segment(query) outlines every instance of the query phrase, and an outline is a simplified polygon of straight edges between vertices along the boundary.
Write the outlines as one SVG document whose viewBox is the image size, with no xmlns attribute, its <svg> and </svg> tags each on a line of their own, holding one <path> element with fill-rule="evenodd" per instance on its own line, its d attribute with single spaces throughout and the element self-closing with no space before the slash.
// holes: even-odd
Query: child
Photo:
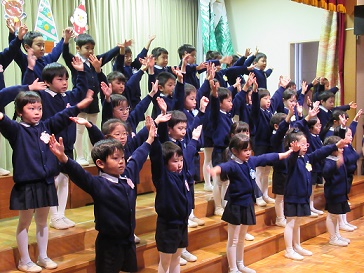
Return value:
<svg viewBox="0 0 364 273">
<path fill-rule="evenodd" d="M 76 44 L 77 56 L 80 57 L 84 64 L 84 71 L 86 72 L 88 84 L 88 88 L 94 91 L 94 99 L 91 105 L 80 114 L 80 116 L 89 120 L 93 123 L 96 123 L 97 115 L 99 111 L 99 106 L 98 95 L 100 91 L 100 84 L 98 74 L 101 73 L 101 67 L 97 71 L 90 61 L 94 55 L 95 40 L 88 34 L 79 34 L 76 39 Z M 84 126 L 77 126 L 75 147 L 76 155 L 76 161 L 85 167 L 90 164 L 85 158 L 83 152 L 83 140 L 82 138 L 84 130 Z M 72 67 L 72 62 L 74 55 L 70 53 L 69 45 L 65 44 L 63 51 L 63 57 L 67 66 L 71 71 L 73 85 L 77 84 L 76 83 L 77 71 Z M 119 53 L 119 47 L 117 46 L 103 54 L 97 55 L 95 59 L 101 60 L 101 66 L 103 66 Z M 89 142 L 89 150 L 91 150 L 91 145 Z"/>
<path fill-rule="evenodd" d="M 312 86 L 315 88 L 315 91 L 313 95 L 313 102 L 318 101 L 321 94 L 326 91 L 333 93 L 335 95 L 339 89 L 336 86 L 332 88 L 330 88 L 330 84 L 327 78 L 323 77 L 318 77 L 318 82 Z"/>
<path fill-rule="evenodd" d="M 267 89 L 267 79 L 271 74 L 273 71 L 272 67 L 266 70 L 265 71 L 267 64 L 267 56 L 263 53 L 259 52 L 258 49 L 257 49 L 255 54 L 250 57 L 246 60 L 244 66 L 249 67 L 253 62 L 254 66 L 254 70 L 252 72 L 255 74 L 257 83 L 259 88 L 262 88 Z"/>
<path fill-rule="evenodd" d="M 11 193 L 10 202 L 10 210 L 19 210 L 19 220 L 16 233 L 18 248 L 20 256 L 18 267 L 19 271 L 30 272 L 40 272 L 43 267 L 47 269 L 54 269 L 58 265 L 47 256 L 48 232 L 47 218 L 50 206 L 57 206 L 58 204 L 54 178 L 59 172 L 57 161 L 47 145 L 49 141 L 50 134 L 54 133 L 58 133 L 70 124 L 69 117 L 79 114 L 79 110 L 86 107 L 91 103 L 92 97 L 87 97 L 75 106 L 68 108 L 45 121 L 41 121 L 42 115 L 42 104 L 40 96 L 34 92 L 28 91 L 19 93 L 15 100 L 15 109 L 16 113 L 21 119 L 20 123 L 11 120 L 1 112 L 0 115 L 0 131 L 9 142 L 13 150 L 13 158 L 12 158 L 14 173 L 13 179 L 15 183 Z M 37 264 L 31 261 L 28 249 L 28 230 L 34 213 L 35 214 L 36 228 L 36 235 L 39 254 Z"/>
<path fill-rule="evenodd" d="M 267 89 L 259 88 L 259 92 L 255 87 L 252 94 L 252 103 L 251 118 L 254 122 L 256 131 L 255 134 L 254 151 L 255 155 L 260 155 L 270 151 L 270 144 L 271 130 L 269 130 L 270 126 L 270 120 L 282 100 L 282 95 L 286 88 L 286 86 L 290 80 L 281 76 L 279 82 L 279 88 L 271 98 L 270 93 Z M 266 206 L 268 202 L 274 204 L 276 201 L 268 196 L 268 177 L 270 170 L 270 166 L 257 167 L 257 179 L 256 181 L 263 194 L 262 197 L 257 198 L 257 206 Z M 262 87 L 259 84 L 258 87 Z"/>
<path fill-rule="evenodd" d="M 361 155 L 356 151 L 352 145 L 352 140 L 355 135 L 358 122 L 360 117 L 363 113 L 362 109 L 360 109 L 354 118 L 352 122 L 349 127 L 342 128 L 337 126 L 334 131 L 334 135 L 341 136 L 339 137 L 347 139 L 351 142 L 344 148 L 343 154 L 344 162 L 347 170 L 348 184 L 348 193 L 350 193 L 351 188 L 354 174 L 356 170 L 357 166 L 357 162 Z M 347 222 L 346 214 L 341 214 L 339 218 L 338 217 L 339 223 L 339 229 L 346 231 L 354 231 L 357 227 Z"/>
<path fill-rule="evenodd" d="M 43 114 L 42 120 L 45 120 L 50 117 L 63 110 L 68 106 L 76 105 L 80 101 L 86 96 L 87 88 L 87 83 L 86 74 L 84 70 L 83 62 L 78 58 L 76 56 L 72 62 L 74 69 L 78 71 L 78 75 L 76 84 L 72 91 L 67 91 L 68 85 L 68 73 L 65 67 L 58 63 L 53 63 L 46 65 L 42 72 L 42 77 L 47 85 L 47 89 L 39 93 L 44 104 L 43 109 L 44 113 Z M 55 183 L 57 190 L 58 200 L 59 206 L 50 208 L 50 227 L 57 229 L 66 229 L 75 226 L 76 223 L 65 217 L 65 212 L 68 196 L 68 177 L 62 172 L 55 178 Z M 71 158 L 73 158 L 73 149 L 76 136 L 76 125 L 73 123 L 55 136 L 62 137 L 64 141 L 65 153 Z M 28 50 L 28 67 L 23 79 L 26 82 L 34 78 L 34 73 L 33 69 L 35 64 L 34 57 L 32 57 L 32 50 Z"/>
<path fill-rule="evenodd" d="M 320 121 L 317 117 L 319 103 L 313 103 L 313 108 L 309 110 L 308 115 L 302 120 L 297 121 L 295 124 L 304 134 L 306 138 L 309 145 L 307 149 L 307 153 L 311 153 L 316 150 L 320 149 L 322 146 L 322 142 L 319 135 L 321 131 L 321 125 Z M 323 184 L 322 174 L 323 160 L 318 160 L 312 163 L 311 177 L 312 191 L 310 197 L 310 208 L 311 212 L 310 217 L 318 217 L 319 215 L 323 215 L 323 211 L 315 208 L 314 203 L 314 191 L 316 187 L 321 187 Z"/>
<path fill-rule="evenodd" d="M 165 142 L 162 146 L 158 140 L 153 143 L 150 155 L 153 181 L 156 191 L 155 207 L 157 214 L 157 224 L 155 237 L 160 260 L 158 267 L 158 272 L 169 272 L 171 273 L 180 272 L 180 259 L 182 248 L 186 248 L 188 244 L 187 222 L 192 208 L 192 198 L 188 181 L 190 181 L 189 172 L 193 172 L 193 164 L 190 164 L 196 151 L 197 142 L 201 133 L 201 125 L 193 131 L 191 140 L 183 151 L 180 146 L 170 141 Z"/>
<path fill-rule="evenodd" d="M 326 226 L 330 236 L 329 244 L 337 246 L 347 246 L 350 242 L 350 240 L 341 236 L 339 232 L 339 222 L 338 217 L 351 211 L 348 202 L 348 182 L 347 169 L 345 165 L 343 154 L 343 150 L 342 148 L 337 151 L 333 151 L 326 159 L 323 168 L 323 177 L 325 178 L 324 193 L 326 201 L 325 209 L 329 210 L 326 219 Z M 342 140 L 339 136 L 330 136 L 324 140 L 324 145 L 328 145 L 337 143 Z"/>
<path fill-rule="evenodd" d="M 307 149 L 309 145 L 305 136 L 302 132 L 295 128 L 287 134 L 285 141 L 286 149 L 289 145 L 293 152 L 287 160 L 288 171 L 284 197 L 284 213 L 286 217 L 286 226 L 284 232 L 284 237 L 286 248 L 285 257 L 294 260 L 303 260 L 305 256 L 311 256 L 312 252 L 302 248 L 300 244 L 300 221 L 301 217 L 310 215 L 309 199 L 312 191 L 311 178 L 312 164 L 319 160 L 323 159 L 339 148 L 343 148 L 347 141 L 341 140 L 335 144 L 325 146 L 307 155 Z"/>
<path fill-rule="evenodd" d="M 155 60 L 154 71 L 154 77 L 158 75 L 159 73 L 164 72 L 172 72 L 170 66 L 166 66 L 168 65 L 168 51 L 164 48 L 160 47 L 156 47 L 151 52 Z M 152 82 L 156 81 L 153 78 Z"/>
<path fill-rule="evenodd" d="M 287 165 L 285 160 L 273 162 L 272 188 L 272 193 L 276 195 L 275 202 L 275 206 L 276 218 L 275 225 L 285 227 L 286 221 L 284 215 L 284 190 L 286 181 L 287 173 Z M 291 120 L 294 115 L 294 108 L 293 104 L 290 104 L 288 114 L 282 113 L 277 113 L 273 115 L 270 122 L 271 128 L 273 128 L 273 132 L 270 140 L 273 152 L 284 152 L 284 146 L 283 144 L 285 135 L 289 128 Z"/>
<path fill-rule="evenodd" d="M 231 92 L 226 88 L 218 87 L 218 82 L 214 83 L 211 79 L 210 84 L 212 90 L 210 98 L 211 107 L 210 120 L 212 128 L 214 132 L 212 136 L 213 141 L 212 162 L 212 166 L 215 166 L 222 162 L 222 152 L 227 148 L 226 138 L 229 138 L 228 134 L 233 123 L 232 118 L 240 109 L 241 105 L 241 97 L 246 95 L 244 92 L 237 93 L 233 101 Z M 227 181 L 221 181 L 220 176 L 214 176 L 214 182 L 213 195 L 215 206 L 214 215 L 222 216 L 225 205 L 224 197 L 228 186 Z"/>
<path fill-rule="evenodd" d="M 244 265 L 244 239 L 249 225 L 256 225 L 254 206 L 255 170 L 256 166 L 271 164 L 276 161 L 287 158 L 292 151 L 289 150 L 284 153 L 267 154 L 259 156 L 251 156 L 251 144 L 248 136 L 240 133 L 233 136 L 229 145 L 229 149 L 232 154 L 231 158 L 228 162 L 219 164 L 210 170 L 210 174 L 213 176 L 224 174 L 229 176 L 230 182 L 227 192 L 227 204 L 221 219 L 228 222 L 228 230 L 227 253 L 229 268 L 231 273 L 245 272 L 250 273 L 255 273 L 255 270 L 249 268 Z"/>
<path fill-rule="evenodd" d="M 125 75 L 127 79 L 130 79 L 132 75 L 138 71 L 141 68 L 142 64 L 140 63 L 140 59 L 144 59 L 146 57 L 151 44 L 156 37 L 156 35 L 151 35 L 145 46 L 142 50 L 133 61 L 132 58 L 132 52 L 130 46 L 121 47 L 120 50 L 124 50 L 116 57 L 113 67 L 113 71 L 118 71 Z"/>
<path fill-rule="evenodd" d="M 96 239 L 95 245 L 96 259 L 95 257 L 96 272 L 118 273 L 119 271 L 134 272 L 138 271 L 136 257 L 136 248 L 134 240 L 135 218 L 136 194 L 134 182 L 135 177 L 140 171 L 147 158 L 151 145 L 154 140 L 155 132 L 155 125 L 151 122 L 148 139 L 134 152 L 132 158 L 126 163 L 122 145 L 119 141 L 112 139 L 102 140 L 96 143 L 91 152 L 91 155 L 100 173 L 98 176 L 93 176 L 74 161 L 68 158 L 64 152 L 64 148 L 62 144 L 62 138 L 58 144 L 53 135 L 50 142 L 50 149 L 57 157 L 73 182 L 93 197 L 95 214 L 95 229 L 99 232 Z"/>
<path fill-rule="evenodd" d="M 30 31 L 25 34 L 22 41 L 23 46 L 26 51 L 33 49 L 36 59 L 36 63 L 33 70 L 37 79 L 42 80 L 42 71 L 44 67 L 48 64 L 53 62 L 57 62 L 60 56 L 65 45 L 68 45 L 70 39 L 72 35 L 72 28 L 68 28 L 64 29 L 62 38 L 52 50 L 53 51 L 45 56 L 45 47 L 43 35 L 40 32 Z M 22 73 L 22 79 L 28 66 L 27 55 L 22 52 L 20 48 L 19 49 L 18 54 L 15 55 L 14 60 L 18 65 Z"/>
<path fill-rule="evenodd" d="M 328 122 L 331 118 L 334 110 L 339 110 L 346 111 L 351 109 L 351 108 L 355 109 L 357 107 L 357 103 L 351 102 L 347 105 L 340 106 L 336 107 L 334 107 L 335 103 L 335 95 L 331 92 L 326 91 L 321 94 L 320 93 L 319 99 L 321 104 L 320 107 L 320 111 L 317 115 L 321 122 L 323 128 L 325 127 Z M 324 139 L 321 136 L 322 140 Z"/>
</svg>

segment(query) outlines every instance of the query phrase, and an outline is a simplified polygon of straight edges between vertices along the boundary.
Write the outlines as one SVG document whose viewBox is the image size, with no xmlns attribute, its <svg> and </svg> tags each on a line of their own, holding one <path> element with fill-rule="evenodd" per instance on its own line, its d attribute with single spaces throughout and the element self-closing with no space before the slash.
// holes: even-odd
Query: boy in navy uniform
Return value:
<svg viewBox="0 0 364 273">
<path fill-rule="evenodd" d="M 135 186 L 133 182 L 140 171 L 147 157 L 155 135 L 155 127 L 153 121 L 151 124 L 148 139 L 133 154 L 126 165 L 122 144 L 118 141 L 114 139 L 107 139 L 97 142 L 91 151 L 91 155 L 95 164 L 99 169 L 100 175 L 93 176 L 74 161 L 68 158 L 64 152 L 63 141 L 57 142 L 54 136 L 51 137 L 50 144 L 50 149 L 62 164 L 64 171 L 67 172 L 73 182 L 92 196 L 94 201 L 95 229 L 99 232 L 95 243 L 96 259 L 96 272 L 109 273 L 119 273 L 119 271 L 133 272 L 137 272 L 136 249 L 134 240 L 135 218 L 136 195 Z"/>
</svg>

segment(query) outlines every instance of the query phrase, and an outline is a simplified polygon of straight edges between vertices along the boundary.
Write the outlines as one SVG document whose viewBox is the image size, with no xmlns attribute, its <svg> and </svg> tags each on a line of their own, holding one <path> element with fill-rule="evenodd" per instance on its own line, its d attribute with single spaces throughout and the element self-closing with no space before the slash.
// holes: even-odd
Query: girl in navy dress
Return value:
<svg viewBox="0 0 364 273">
<path fill-rule="evenodd" d="M 0 112 L 0 131 L 9 142 L 13 150 L 12 161 L 14 174 L 13 179 L 15 183 L 11 192 L 10 205 L 10 210 L 19 210 L 19 220 L 16 233 L 16 237 L 20 256 L 18 267 L 19 271 L 30 272 L 40 272 L 43 267 L 47 269 L 54 269 L 58 265 L 47 256 L 48 232 L 47 218 L 50 206 L 58 206 L 56 186 L 55 188 L 55 176 L 59 175 L 59 170 L 56 158 L 49 149 L 48 142 L 52 133 L 57 134 L 72 122 L 68 117 L 75 116 L 92 101 L 91 97 L 87 98 L 80 102 L 76 106 L 68 108 L 45 121 L 41 121 L 42 115 L 42 104 L 40 96 L 37 93 L 30 91 L 19 93 L 15 100 L 15 108 L 16 114 L 22 119 L 19 123 L 10 119 Z M 38 245 L 38 260 L 36 264 L 31 260 L 28 249 L 28 230 L 32 219 L 34 214 L 36 225 L 36 237 Z"/>
<path fill-rule="evenodd" d="M 343 153 L 343 149 L 339 149 L 338 151 L 335 151 L 329 156 L 325 160 L 323 168 L 323 176 L 325 180 L 324 189 L 324 193 L 326 201 L 325 209 L 329 210 L 326 219 L 326 226 L 330 236 L 329 244 L 337 246 L 347 246 L 350 242 L 350 240 L 341 236 L 339 232 L 339 218 L 344 214 L 351 211 L 348 202 L 348 186 L 347 169 L 345 165 Z M 324 140 L 324 145 L 328 145 L 336 143 L 342 139 L 338 136 L 330 136 Z"/>
<path fill-rule="evenodd" d="M 212 176 L 220 175 L 227 176 L 230 182 L 225 199 L 228 201 L 221 219 L 228 222 L 228 230 L 227 253 L 228 262 L 231 273 L 245 272 L 252 273 L 256 271 L 249 268 L 244 265 L 244 241 L 248 226 L 256 224 L 255 212 L 254 208 L 255 200 L 254 190 L 256 186 L 255 177 L 256 177 L 255 168 L 258 166 L 272 165 L 275 161 L 287 158 L 291 152 L 291 149 L 283 153 L 277 153 L 263 154 L 259 156 L 251 156 L 251 141 L 247 135 L 239 133 L 232 137 L 229 147 L 232 154 L 231 159 L 227 162 L 220 164 L 209 170 Z"/>
<path fill-rule="evenodd" d="M 322 160 L 328 156 L 339 148 L 343 148 L 347 141 L 341 140 L 335 144 L 328 145 L 316 150 L 308 155 L 307 153 L 308 143 L 304 133 L 295 128 L 288 133 L 285 139 L 286 148 L 290 143 L 290 147 L 293 151 L 287 161 L 288 167 L 288 171 L 285 191 L 284 196 L 284 213 L 286 217 L 286 225 L 284 233 L 284 237 L 286 248 L 285 257 L 294 260 L 303 260 L 305 256 L 311 256 L 312 252 L 302 248 L 300 244 L 300 218 L 311 214 L 310 207 L 310 196 L 312 191 L 311 178 L 312 164 L 315 164 L 318 160 Z"/>
</svg>

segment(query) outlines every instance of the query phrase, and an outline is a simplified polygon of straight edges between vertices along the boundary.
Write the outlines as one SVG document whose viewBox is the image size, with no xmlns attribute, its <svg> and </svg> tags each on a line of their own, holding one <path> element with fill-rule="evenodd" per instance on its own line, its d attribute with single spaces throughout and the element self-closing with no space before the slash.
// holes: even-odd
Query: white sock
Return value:
<svg viewBox="0 0 364 273">
<path fill-rule="evenodd" d="M 49 207 L 45 207 L 41 208 L 35 209 L 35 217 L 34 215 L 36 226 L 36 236 L 39 254 L 39 257 L 44 259 L 45 258 L 49 256 L 47 256 L 48 236 L 48 226 L 47 221 L 49 209 Z"/>
</svg>

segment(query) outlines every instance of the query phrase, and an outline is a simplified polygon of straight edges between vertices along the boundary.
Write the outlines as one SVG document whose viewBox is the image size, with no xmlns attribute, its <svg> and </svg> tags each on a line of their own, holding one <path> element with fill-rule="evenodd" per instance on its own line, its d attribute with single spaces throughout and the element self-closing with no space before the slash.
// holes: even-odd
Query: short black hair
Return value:
<svg viewBox="0 0 364 273">
<path fill-rule="evenodd" d="M 285 90 L 282 95 L 283 100 L 287 100 L 293 97 L 294 96 L 297 100 L 297 93 L 296 91 L 289 88 Z"/>
<path fill-rule="evenodd" d="M 321 94 L 319 94 L 318 98 L 320 101 L 324 101 L 325 102 L 330 98 L 335 98 L 335 94 L 331 92 L 327 91 L 322 92 Z"/>
<path fill-rule="evenodd" d="M 218 51 L 216 51 L 210 50 L 206 52 L 206 61 L 212 60 L 221 59 L 222 56 L 220 52 Z"/>
<path fill-rule="evenodd" d="M 169 54 L 167 50 L 164 48 L 161 47 L 157 47 L 153 49 L 151 53 L 152 54 L 154 58 L 158 58 L 161 54 Z"/>
<path fill-rule="evenodd" d="M 267 96 L 271 96 L 270 92 L 266 89 L 264 88 L 258 88 L 259 100 L 259 101 L 263 98 Z"/>
<path fill-rule="evenodd" d="M 24 106 L 30 103 L 31 104 L 35 103 L 37 102 L 42 103 L 42 102 L 41 98 L 37 92 L 31 91 L 21 91 L 23 92 L 19 92 L 14 101 L 15 107 L 15 114 L 19 116 L 23 111 Z"/>
<path fill-rule="evenodd" d="M 167 126 L 170 128 L 172 128 L 179 123 L 186 123 L 187 125 L 187 117 L 185 113 L 181 111 L 177 110 L 175 110 L 168 113 L 171 113 L 171 117 L 169 121 L 167 122 Z"/>
<path fill-rule="evenodd" d="M 283 120 L 285 119 L 287 115 L 284 113 L 278 113 L 274 114 L 271 118 L 270 123 L 271 128 L 274 128 L 274 125 L 277 124 L 279 125 L 282 121 Z"/>
<path fill-rule="evenodd" d="M 108 138 L 108 137 L 113 130 L 114 132 L 115 127 L 119 125 L 125 126 L 124 127 L 126 131 L 128 131 L 128 127 L 127 123 L 119 119 L 115 118 L 112 118 L 108 120 L 102 125 L 102 130 L 101 130 L 104 135 Z"/>
<path fill-rule="evenodd" d="M 245 132 L 250 132 L 249 124 L 243 121 L 238 121 L 233 123 L 230 128 L 229 135 L 230 136 L 240 133 Z"/>
<path fill-rule="evenodd" d="M 84 33 L 79 35 L 75 38 L 76 46 L 81 47 L 86 44 L 91 43 L 89 44 L 95 45 L 95 41 L 92 37 L 91 35 Z"/>
<path fill-rule="evenodd" d="M 156 78 L 158 80 L 158 84 L 162 86 L 163 88 L 165 84 L 166 84 L 169 79 L 171 79 L 175 81 L 176 79 L 176 78 L 172 73 L 166 72 L 162 72 L 158 74 Z"/>
<path fill-rule="evenodd" d="M 43 36 L 40 32 L 34 31 L 28 31 L 24 36 L 22 42 L 23 46 L 27 45 L 32 48 L 33 40 L 38 37 L 43 37 Z"/>
<path fill-rule="evenodd" d="M 193 45 L 189 44 L 184 44 L 178 48 L 178 50 L 179 58 L 182 59 L 184 54 L 185 54 L 186 51 L 188 55 L 189 54 L 193 52 L 194 51 L 196 51 L 196 49 Z"/>
<path fill-rule="evenodd" d="M 96 143 L 95 144 L 91 151 L 91 156 L 96 166 L 97 166 L 96 162 L 98 158 L 99 159 L 104 162 L 105 162 L 108 156 L 112 155 L 115 151 L 116 150 L 118 150 L 124 153 L 124 149 L 121 143 L 114 139 L 111 138 L 107 139 L 101 140 Z"/>
<path fill-rule="evenodd" d="M 194 92 L 195 93 L 197 93 L 197 90 L 195 86 L 191 84 L 187 83 L 184 83 L 185 98 L 190 95 L 190 94 Z"/>
<path fill-rule="evenodd" d="M 323 144 L 324 146 L 332 144 L 334 144 L 338 143 L 341 139 L 339 136 L 333 135 L 331 136 L 330 136 L 326 138 L 325 139 Z"/>
<path fill-rule="evenodd" d="M 254 63 L 256 63 L 262 58 L 268 59 L 267 58 L 266 54 L 259 52 L 256 56 L 254 60 Z"/>
<path fill-rule="evenodd" d="M 222 103 L 224 99 L 226 99 L 230 97 L 232 97 L 232 93 L 231 92 L 228 88 L 222 87 L 218 87 L 218 98 L 220 103 Z"/>
<path fill-rule="evenodd" d="M 179 156 L 183 156 L 183 152 L 181 148 L 176 144 L 171 141 L 167 141 L 162 144 L 162 154 L 165 166 L 166 165 L 167 165 L 169 160 L 175 155 Z"/>
<path fill-rule="evenodd" d="M 52 63 L 48 64 L 47 64 L 42 71 L 42 78 L 45 82 L 52 83 L 53 79 L 56 77 L 62 77 L 65 75 L 68 80 L 69 76 L 67 69 L 66 68 L 66 67 L 59 63 L 55 62 Z"/>
<path fill-rule="evenodd" d="M 128 104 L 129 106 L 129 103 L 126 97 L 122 95 L 118 94 L 113 94 L 110 96 L 112 107 L 114 108 L 120 106 L 121 102 L 122 102 L 126 101 Z"/>
<path fill-rule="evenodd" d="M 107 81 L 110 83 L 115 80 L 117 80 L 125 83 L 126 82 L 126 78 L 124 74 L 118 71 L 114 71 L 110 72 L 107 76 Z"/>
</svg>

